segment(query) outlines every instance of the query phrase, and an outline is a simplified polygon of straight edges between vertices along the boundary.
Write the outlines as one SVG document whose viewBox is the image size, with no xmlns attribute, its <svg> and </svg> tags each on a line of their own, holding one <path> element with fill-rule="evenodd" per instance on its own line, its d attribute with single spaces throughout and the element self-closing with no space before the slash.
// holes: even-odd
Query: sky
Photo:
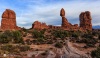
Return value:
<svg viewBox="0 0 100 58">
<path fill-rule="evenodd" d="M 91 13 L 93 26 L 98 25 L 100 25 L 100 0 L 0 0 L 0 15 L 1 17 L 2 15 L 2 13 L 6 10 L 4 9 L 9 9 L 14 10 L 16 14 L 16 18 L 17 24 L 19 27 L 31 28 L 32 27 L 32 23 L 33 23 L 38 20 L 38 21 L 43 22 L 44 22 L 48 25 L 61 25 L 62 20 L 60 16 L 60 12 L 61 8 L 64 8 L 66 13 L 66 16 L 65 16 L 68 20 L 70 23 L 75 24 L 79 24 L 79 16 L 81 12 L 90 11 Z M 0 17 L 0 22 L 1 24 L 1 19 L 3 18 Z"/>
</svg>

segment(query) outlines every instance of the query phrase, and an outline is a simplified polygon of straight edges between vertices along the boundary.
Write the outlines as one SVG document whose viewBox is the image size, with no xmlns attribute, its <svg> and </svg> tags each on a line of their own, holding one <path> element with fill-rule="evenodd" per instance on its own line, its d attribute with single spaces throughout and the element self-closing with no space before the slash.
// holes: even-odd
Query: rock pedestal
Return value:
<svg viewBox="0 0 100 58">
<path fill-rule="evenodd" d="M 89 11 L 83 12 L 81 13 L 79 17 L 80 17 L 80 26 L 77 25 L 79 24 L 75 24 L 73 25 L 70 23 L 68 21 L 65 17 L 65 10 L 62 8 L 60 12 L 60 16 L 62 17 L 62 26 L 61 24 L 62 29 L 69 30 L 79 30 L 83 31 L 88 30 L 92 30 L 92 26 L 91 19 L 92 21 L 91 15 Z"/>
<path fill-rule="evenodd" d="M 62 26 L 61 24 L 62 29 L 67 30 L 78 30 L 78 24 L 72 25 L 72 24 L 68 22 L 67 18 L 65 18 L 65 10 L 62 8 L 60 12 L 60 16 L 62 17 Z"/>
<path fill-rule="evenodd" d="M 70 25 L 68 21 L 65 17 L 65 10 L 62 8 L 60 12 L 60 16 L 62 17 L 62 23 L 61 27 L 65 29 L 69 29 Z"/>
</svg>

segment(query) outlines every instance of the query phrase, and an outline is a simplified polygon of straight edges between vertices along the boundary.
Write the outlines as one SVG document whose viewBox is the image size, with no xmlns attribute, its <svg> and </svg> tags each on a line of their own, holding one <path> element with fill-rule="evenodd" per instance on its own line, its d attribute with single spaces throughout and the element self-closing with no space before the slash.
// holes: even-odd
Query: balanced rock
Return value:
<svg viewBox="0 0 100 58">
<path fill-rule="evenodd" d="M 60 12 L 60 16 L 65 16 L 65 10 L 62 8 Z"/>
<path fill-rule="evenodd" d="M 66 28 L 69 27 L 70 24 L 69 23 L 65 17 L 65 10 L 62 8 L 60 12 L 60 16 L 62 17 L 62 26 L 61 24 L 62 28 Z"/>
</svg>

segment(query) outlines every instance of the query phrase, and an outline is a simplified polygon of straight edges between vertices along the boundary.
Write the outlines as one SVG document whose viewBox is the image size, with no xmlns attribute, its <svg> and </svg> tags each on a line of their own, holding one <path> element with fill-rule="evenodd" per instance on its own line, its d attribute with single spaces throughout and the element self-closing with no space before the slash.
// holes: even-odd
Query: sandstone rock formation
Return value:
<svg viewBox="0 0 100 58">
<path fill-rule="evenodd" d="M 80 27 L 81 27 L 86 30 L 92 30 L 92 26 L 91 19 L 92 21 L 91 15 L 89 11 L 85 11 L 87 12 L 82 12 L 79 17 L 80 19 Z"/>
<path fill-rule="evenodd" d="M 68 22 L 67 18 L 65 16 L 65 10 L 62 8 L 60 12 L 60 16 L 62 17 L 62 22 L 61 26 L 57 26 L 49 25 L 47 27 L 46 23 L 43 23 L 36 21 L 32 24 L 32 28 L 35 29 L 40 29 L 38 30 L 45 29 L 49 29 L 47 28 L 52 29 L 62 29 L 70 31 L 72 30 L 75 31 L 80 30 L 81 31 L 92 30 L 92 26 L 91 19 L 92 21 L 91 16 L 89 11 L 83 12 L 80 14 L 80 26 L 77 25 L 79 24 L 76 24 L 72 25 L 72 24 Z"/>
<path fill-rule="evenodd" d="M 62 27 L 65 28 L 69 27 L 69 23 L 65 17 L 65 10 L 62 8 L 60 12 L 60 16 L 62 17 Z"/>
<path fill-rule="evenodd" d="M 78 24 L 73 25 L 70 23 L 68 21 L 65 17 L 65 10 L 62 8 L 60 12 L 60 16 L 62 17 L 62 23 L 61 27 L 66 30 L 78 30 Z"/>
<path fill-rule="evenodd" d="M 36 21 L 32 24 L 32 29 L 42 30 L 43 29 L 47 29 L 49 27 L 45 24 L 47 23 L 43 23 Z"/>
<path fill-rule="evenodd" d="M 18 30 L 19 28 L 18 26 L 17 28 L 16 21 L 16 15 L 14 11 L 9 9 L 7 9 L 3 12 L 2 16 L 1 25 L 1 29 L 4 30 Z"/>
</svg>

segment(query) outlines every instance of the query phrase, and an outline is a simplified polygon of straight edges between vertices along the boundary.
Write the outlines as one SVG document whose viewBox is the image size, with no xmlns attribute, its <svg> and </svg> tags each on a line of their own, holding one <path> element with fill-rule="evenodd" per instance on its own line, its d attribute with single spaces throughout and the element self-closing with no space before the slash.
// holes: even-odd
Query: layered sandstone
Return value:
<svg viewBox="0 0 100 58">
<path fill-rule="evenodd" d="M 47 28 L 52 29 L 62 29 L 70 31 L 73 30 L 75 31 L 80 30 L 81 31 L 92 30 L 92 26 L 91 19 L 92 21 L 91 15 L 89 11 L 83 12 L 80 14 L 80 26 L 77 25 L 79 24 L 76 24 L 72 25 L 72 24 L 68 22 L 67 18 L 65 16 L 65 10 L 62 8 L 60 12 L 60 16 L 62 17 L 62 22 L 61 26 L 57 26 L 49 25 L 47 27 L 46 23 L 43 23 L 36 21 L 32 24 L 32 28 L 35 29 L 40 29 L 38 30 L 45 29 L 49 29 Z"/>
<path fill-rule="evenodd" d="M 62 8 L 60 12 L 60 16 L 62 17 L 62 26 L 61 24 L 62 29 L 69 30 L 78 30 L 78 24 L 72 25 L 72 24 L 68 22 L 67 18 L 65 18 L 65 10 Z"/>
<path fill-rule="evenodd" d="M 69 22 L 68 21 L 65 17 L 65 10 L 62 8 L 60 12 L 60 16 L 62 17 L 62 26 L 61 24 L 62 28 L 69 28 L 70 26 Z"/>
<path fill-rule="evenodd" d="M 89 11 L 85 11 L 87 12 L 82 12 L 79 17 L 80 23 L 80 27 L 84 29 L 85 30 L 92 30 L 92 26 L 91 19 L 92 21 L 91 14 Z"/>
<path fill-rule="evenodd" d="M 43 29 L 47 29 L 49 27 L 45 24 L 47 23 L 43 23 L 36 21 L 32 24 L 32 29 L 42 30 Z"/>
<path fill-rule="evenodd" d="M 1 29 L 4 30 L 18 30 L 19 28 L 18 26 L 17 28 L 16 21 L 16 15 L 14 11 L 9 9 L 7 9 L 3 12 L 2 16 L 1 25 Z"/>
</svg>

